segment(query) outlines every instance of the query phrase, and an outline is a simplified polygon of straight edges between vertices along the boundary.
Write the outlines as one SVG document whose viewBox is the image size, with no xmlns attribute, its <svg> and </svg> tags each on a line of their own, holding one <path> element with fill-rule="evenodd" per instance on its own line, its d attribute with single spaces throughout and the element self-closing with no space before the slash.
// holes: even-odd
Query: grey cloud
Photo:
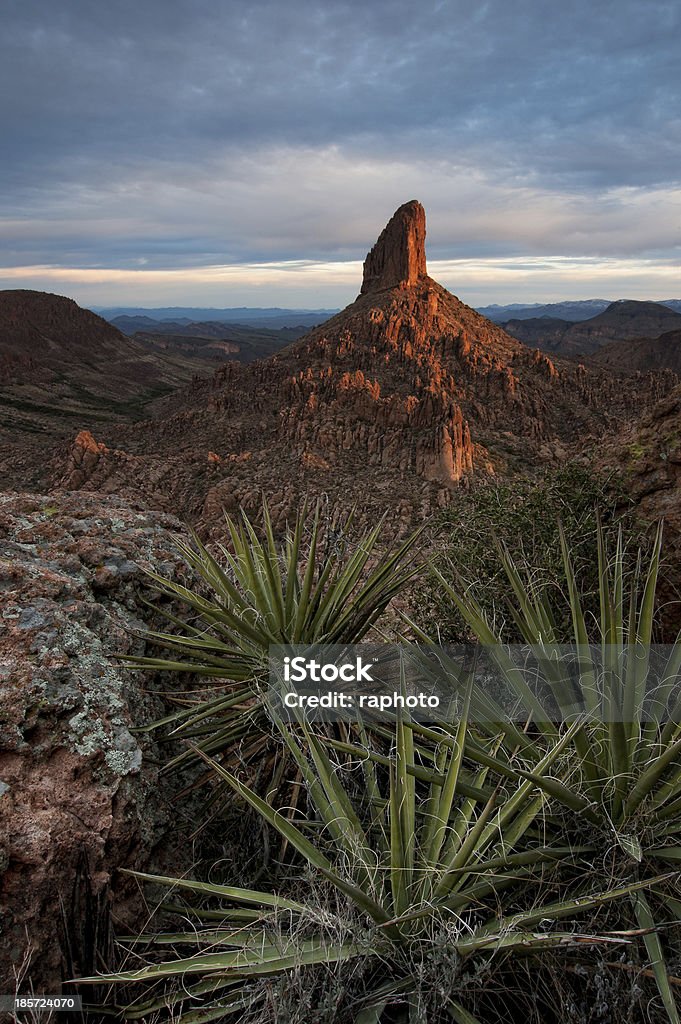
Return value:
<svg viewBox="0 0 681 1024">
<path fill-rule="evenodd" d="M 411 197 L 408 185 L 421 185 L 418 197 L 447 213 L 446 177 L 459 191 L 467 176 L 483 182 L 463 212 L 460 192 L 453 194 L 446 224 L 469 252 L 508 251 L 514 189 L 534 189 L 547 209 L 546 195 L 554 194 L 559 206 L 592 196 L 580 215 L 591 218 L 603 194 L 619 188 L 665 189 L 679 182 L 680 76 L 677 68 L 681 9 L 675 0 L 577 0 L 569 5 L 544 0 L 506 0 L 475 4 L 424 0 L 91 0 L 7 1 L 0 38 L 0 118 L 6 153 L 0 170 L 0 211 L 6 224 L 4 260 L 131 266 L 141 256 L 157 266 L 285 257 L 356 257 L 382 191 L 375 179 L 390 162 L 403 166 L 402 186 L 386 171 L 385 204 Z M 637 221 L 628 242 L 622 226 L 589 245 L 648 251 L 654 243 Z M 564 234 L 545 237 L 532 225 L 517 246 L 566 244 Z M 340 177 L 333 153 L 367 173 Z"/>
<path fill-rule="evenodd" d="M 121 146 L 145 156 L 174 155 L 185 145 L 199 145 L 198 157 L 209 154 L 211 144 L 249 145 L 272 141 L 313 145 L 347 141 L 365 132 L 388 148 L 428 126 L 431 151 L 449 158 L 458 150 L 490 142 L 510 166 L 562 179 L 571 174 L 571 150 L 580 175 L 602 185 L 604 152 L 611 152 L 613 140 L 629 152 L 647 142 L 633 169 L 621 165 L 617 148 L 608 167 L 609 182 L 652 183 L 667 179 L 672 170 L 665 129 L 679 110 L 678 33 L 681 21 L 678 3 L 631 0 L 560 5 L 533 0 L 481 4 L 428 2 L 418 6 L 401 0 L 323 4 L 294 0 L 290 2 L 210 3 L 200 0 L 148 0 L 139 6 L 120 0 L 104 5 L 66 0 L 50 6 L 37 1 L 10 5 L 2 47 L 3 95 L 15 97 L 5 114 L 18 158 L 53 156 L 60 170 L 75 155 L 99 152 L 113 156 Z"/>
</svg>

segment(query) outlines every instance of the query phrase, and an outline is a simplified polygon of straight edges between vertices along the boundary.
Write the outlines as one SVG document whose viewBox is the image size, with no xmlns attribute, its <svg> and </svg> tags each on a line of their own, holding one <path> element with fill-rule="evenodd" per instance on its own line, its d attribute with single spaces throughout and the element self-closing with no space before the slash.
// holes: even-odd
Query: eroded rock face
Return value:
<svg viewBox="0 0 681 1024">
<path fill-rule="evenodd" d="M 142 925 L 144 912 L 134 883 L 112 872 L 121 866 L 141 869 L 172 864 L 176 849 L 170 836 L 173 819 L 166 783 L 158 778 L 158 751 L 133 728 L 159 717 L 165 710 L 159 699 L 145 694 L 151 678 L 125 668 L 114 656 L 143 653 L 144 643 L 130 632 L 150 624 L 139 595 L 144 565 L 171 576 L 179 571 L 172 535 L 181 525 L 169 516 L 148 514 L 119 499 L 73 493 L 47 496 L 0 494 L 0 902 L 3 907 L 0 958 L 3 992 L 14 992 L 16 975 L 24 971 L 22 991 L 59 992 L 62 976 L 102 967 L 88 962 L 86 905 L 98 905 L 100 915 L 109 909 L 118 928 L 133 931 Z M 64 947 L 71 942 L 71 964 Z M 67 918 L 63 928 L 60 901 Z"/>
<path fill-rule="evenodd" d="M 427 276 L 425 248 L 426 226 L 425 210 L 419 202 L 412 200 L 397 210 L 365 259 L 361 294 L 393 288 L 416 286 L 420 278 Z"/>
</svg>

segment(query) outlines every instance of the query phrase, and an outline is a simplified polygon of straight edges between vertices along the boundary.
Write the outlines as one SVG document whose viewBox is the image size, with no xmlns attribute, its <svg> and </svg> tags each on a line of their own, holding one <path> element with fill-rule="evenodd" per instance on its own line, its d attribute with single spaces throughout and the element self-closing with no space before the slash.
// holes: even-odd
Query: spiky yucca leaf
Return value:
<svg viewBox="0 0 681 1024">
<path fill-rule="evenodd" d="M 109 981 L 146 981 L 203 977 L 228 988 L 230 1005 L 245 997 L 262 973 L 273 975 L 360 958 L 376 965 L 354 1020 L 379 1020 L 387 1002 L 385 985 L 400 983 L 405 1006 L 411 1005 L 418 990 L 419 964 L 436 953 L 463 965 L 474 957 L 539 955 L 544 951 L 626 940 L 545 927 L 630 896 L 660 881 L 654 878 L 585 892 L 574 900 L 536 899 L 553 877 L 580 878 L 580 859 L 594 852 L 585 846 L 538 845 L 528 834 L 541 832 L 547 795 L 532 781 L 518 775 L 497 786 L 485 804 L 458 794 L 456 782 L 464 760 L 465 719 L 453 726 L 453 744 L 439 755 L 439 770 L 425 779 L 417 774 L 417 731 L 406 713 L 396 721 L 387 771 L 378 761 L 371 788 L 381 799 L 370 829 L 343 784 L 348 752 L 335 759 L 327 751 L 334 742 L 315 735 L 305 721 L 296 727 L 282 722 L 272 714 L 302 772 L 325 833 L 308 837 L 303 829 L 278 812 L 218 762 L 210 761 L 211 768 L 276 830 L 338 894 L 323 913 L 326 928 L 336 918 L 332 933 L 346 936 L 339 945 L 320 926 L 320 906 L 240 889 L 161 878 L 157 882 L 213 894 L 223 907 L 224 924 L 214 909 L 206 927 L 157 937 L 160 948 L 189 946 L 190 953 L 108 977 Z M 568 733 L 546 752 L 537 771 L 549 770 L 570 743 L 573 733 Z M 231 915 L 234 904 L 262 908 L 261 921 L 236 921 Z M 452 995 L 447 1013 L 462 1021 L 471 1019 L 462 996 Z M 399 971 L 405 960 L 414 966 L 414 976 L 407 980 Z M 346 827 L 334 828 L 339 814 Z M 350 915 L 345 908 L 348 899 L 355 909 Z M 496 743 L 486 743 L 491 758 Z"/>
<path fill-rule="evenodd" d="M 626 570 L 627 559 L 620 531 L 614 552 L 608 551 L 600 522 L 596 541 L 600 589 L 600 621 L 588 622 L 567 544 L 561 530 L 562 555 L 575 639 L 580 660 L 577 694 L 568 692 L 575 680 L 562 666 L 557 638 L 552 629 L 547 588 L 517 566 L 503 545 L 499 555 L 513 595 L 513 620 L 540 665 L 561 710 L 574 700 L 588 711 L 578 728 L 570 727 L 572 755 L 562 780 L 520 765 L 516 770 L 567 810 L 580 812 L 593 826 L 603 845 L 615 842 L 629 859 L 651 874 L 659 869 L 660 862 L 674 863 L 681 826 L 674 825 L 674 816 L 681 814 L 681 730 L 676 707 L 667 719 L 654 717 L 646 706 L 646 682 L 650 670 L 654 623 L 654 601 L 661 556 L 662 529 L 659 525 L 646 565 L 640 551 L 631 571 Z M 501 646 L 503 637 L 488 624 L 474 596 L 438 575 L 439 581 L 481 643 Z M 539 736 L 522 750 L 526 757 L 539 759 L 548 739 L 544 723 L 547 714 L 533 694 L 528 700 L 527 689 L 500 656 L 496 661 L 510 690 L 538 723 Z M 653 932 L 646 942 L 657 983 L 671 1022 L 677 1020 L 659 938 Z M 664 710 L 681 674 L 681 641 L 671 646 L 660 675 L 664 683 L 657 693 L 658 706 Z M 502 733 L 507 757 L 517 748 L 517 730 L 499 715 L 493 729 Z M 635 902 L 637 916 L 655 928 L 655 894 L 648 902 L 643 896 Z M 481 757 L 469 743 L 470 757 Z M 575 819 L 566 816 L 564 827 Z"/>
<path fill-rule="evenodd" d="M 261 535 L 246 514 L 225 517 L 230 546 L 220 545 L 220 560 L 196 537 L 178 546 L 198 585 L 194 588 L 150 572 L 157 593 L 187 609 L 185 619 L 167 611 L 166 605 L 150 606 L 176 628 L 175 632 L 148 631 L 142 635 L 150 643 L 174 655 L 125 658 L 134 667 L 173 672 L 185 671 L 215 682 L 215 692 L 179 693 L 172 697 L 181 709 L 145 729 L 171 726 L 170 735 L 190 740 L 198 749 L 216 758 L 239 746 L 239 759 L 262 758 L 261 739 L 270 729 L 261 696 L 271 645 L 318 644 L 351 644 L 361 642 L 391 602 L 422 568 L 414 552 L 424 528 L 417 529 L 404 541 L 381 552 L 379 543 L 383 519 L 352 545 L 349 537 L 352 515 L 335 531 L 324 520 L 320 503 L 310 512 L 303 506 L 281 545 L 275 534 L 267 502 L 263 502 Z M 171 768 L 195 757 L 190 748 L 168 763 Z"/>
</svg>

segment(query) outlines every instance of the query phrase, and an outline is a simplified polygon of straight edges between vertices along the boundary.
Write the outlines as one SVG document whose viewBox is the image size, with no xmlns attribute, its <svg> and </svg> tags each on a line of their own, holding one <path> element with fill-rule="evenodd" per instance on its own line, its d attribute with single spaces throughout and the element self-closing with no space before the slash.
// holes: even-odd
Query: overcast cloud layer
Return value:
<svg viewBox="0 0 681 1024">
<path fill-rule="evenodd" d="M 0 52 L 2 162 L 0 166 L 0 287 L 39 287 L 70 294 L 86 303 L 260 305 L 341 305 L 358 293 L 360 261 L 393 210 L 407 199 L 420 198 L 428 213 L 428 250 L 431 272 L 470 303 L 594 296 L 670 297 L 681 293 L 678 271 L 681 252 L 681 6 L 677 0 L 577 0 L 564 7 L 549 0 L 496 0 L 486 3 L 380 0 L 220 2 L 216 0 L 116 0 L 104 6 L 85 0 L 4 0 Z"/>
</svg>

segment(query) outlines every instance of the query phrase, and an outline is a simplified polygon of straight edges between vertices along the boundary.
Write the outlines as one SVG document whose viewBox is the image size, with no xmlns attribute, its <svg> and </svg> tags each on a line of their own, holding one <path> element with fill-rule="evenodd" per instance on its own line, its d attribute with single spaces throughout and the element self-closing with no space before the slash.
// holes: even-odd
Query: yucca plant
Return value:
<svg viewBox="0 0 681 1024">
<path fill-rule="evenodd" d="M 181 709 L 147 727 L 150 731 L 166 726 L 172 736 L 192 741 L 193 747 L 169 762 L 169 768 L 195 758 L 194 748 L 217 758 L 238 748 L 240 760 L 261 759 L 271 727 L 264 710 L 262 688 L 267 678 L 269 645 L 355 644 L 365 637 L 392 601 L 420 571 L 420 561 L 413 556 L 424 527 L 413 532 L 406 540 L 382 551 L 380 541 L 385 516 L 353 545 L 350 538 L 353 514 L 333 528 L 325 522 L 321 502 L 311 512 L 303 506 L 281 544 L 277 540 L 266 500 L 262 508 L 262 530 L 242 511 L 239 517 L 225 516 L 229 545 L 219 544 L 216 558 L 195 535 L 190 543 L 179 543 L 179 550 L 197 580 L 194 589 L 154 573 L 148 573 L 158 594 L 187 609 L 185 618 L 167 612 L 167 605 L 151 605 L 155 613 L 165 617 L 177 632 L 148 631 L 142 634 L 147 641 L 174 654 L 125 659 L 137 667 L 175 673 L 184 672 L 212 681 L 213 689 L 170 694 Z"/>
<path fill-rule="evenodd" d="M 535 689 L 531 689 L 503 645 L 503 633 L 493 628 L 471 589 L 460 588 L 437 573 L 438 580 L 479 642 L 484 644 L 507 686 L 533 724 L 534 732 L 522 731 L 500 713 L 493 715 L 493 703 L 482 694 L 485 710 L 503 736 L 497 759 L 503 754 L 502 772 L 519 747 L 525 764 L 517 769 L 549 797 L 562 841 L 583 841 L 587 834 L 603 849 L 620 850 L 610 856 L 613 875 L 645 877 L 681 863 L 681 702 L 676 696 L 681 670 L 681 638 L 664 650 L 653 648 L 655 594 L 661 554 L 662 528 L 658 530 L 646 565 L 640 553 L 629 572 L 621 531 L 613 554 L 608 553 L 600 524 L 596 541 L 601 615 L 593 622 L 585 615 L 568 545 L 561 531 L 563 567 L 580 673 L 569 672 L 559 642 L 547 589 L 515 562 L 504 545 L 499 545 L 500 559 L 508 581 L 510 616 L 532 653 L 551 692 L 550 709 Z M 681 904 L 671 886 L 663 886 L 633 899 L 634 919 L 640 929 L 669 1021 L 680 1024 L 679 1006 L 665 965 L 661 926 L 670 922 L 681 928 Z M 570 743 L 558 769 L 549 774 L 540 769 L 548 750 L 570 733 Z M 655 670 L 659 683 L 652 704 L 646 691 L 651 676 L 653 655 L 665 657 Z M 568 720 L 576 705 L 586 712 L 570 729 L 556 721 L 555 708 Z M 470 742 L 466 753 L 476 758 L 475 744 Z M 676 937 L 667 929 L 671 944 Z"/>
<path fill-rule="evenodd" d="M 658 880 L 651 878 L 569 894 L 564 886 L 583 875 L 595 852 L 594 846 L 545 842 L 546 793 L 533 780 L 517 775 L 495 779 L 484 765 L 464 782 L 469 691 L 462 716 L 453 728 L 432 731 L 438 742 L 429 744 L 406 716 L 397 716 L 390 755 L 376 754 L 360 722 L 360 746 L 318 736 L 301 717 L 296 728 L 283 723 L 271 712 L 290 755 L 303 777 L 316 818 L 293 822 L 220 764 L 210 760 L 211 768 L 295 849 L 307 867 L 306 875 L 291 882 L 295 896 L 147 875 L 137 876 L 172 889 L 213 898 L 213 906 L 185 908 L 192 929 L 137 937 L 135 946 L 173 947 L 173 954 L 142 965 L 108 977 L 107 981 L 162 983 L 163 991 L 127 1007 L 126 1017 L 139 1020 L 168 1005 L 182 1024 L 207 1020 L 278 1021 L 278 1006 L 271 996 L 277 976 L 289 986 L 306 970 L 312 986 L 316 967 L 347 979 L 333 1013 L 308 1020 L 377 1024 L 381 1021 L 481 1023 L 467 1006 L 476 987 L 476 967 L 557 950 L 576 954 L 591 946 L 628 944 L 629 937 L 600 935 L 578 929 L 572 920 L 624 899 L 636 898 Z M 548 774 L 575 738 L 577 722 L 545 751 L 535 771 Z M 358 798 L 351 799 L 346 781 L 360 771 L 364 780 Z M 501 739 L 479 740 L 491 760 Z"/>
</svg>

